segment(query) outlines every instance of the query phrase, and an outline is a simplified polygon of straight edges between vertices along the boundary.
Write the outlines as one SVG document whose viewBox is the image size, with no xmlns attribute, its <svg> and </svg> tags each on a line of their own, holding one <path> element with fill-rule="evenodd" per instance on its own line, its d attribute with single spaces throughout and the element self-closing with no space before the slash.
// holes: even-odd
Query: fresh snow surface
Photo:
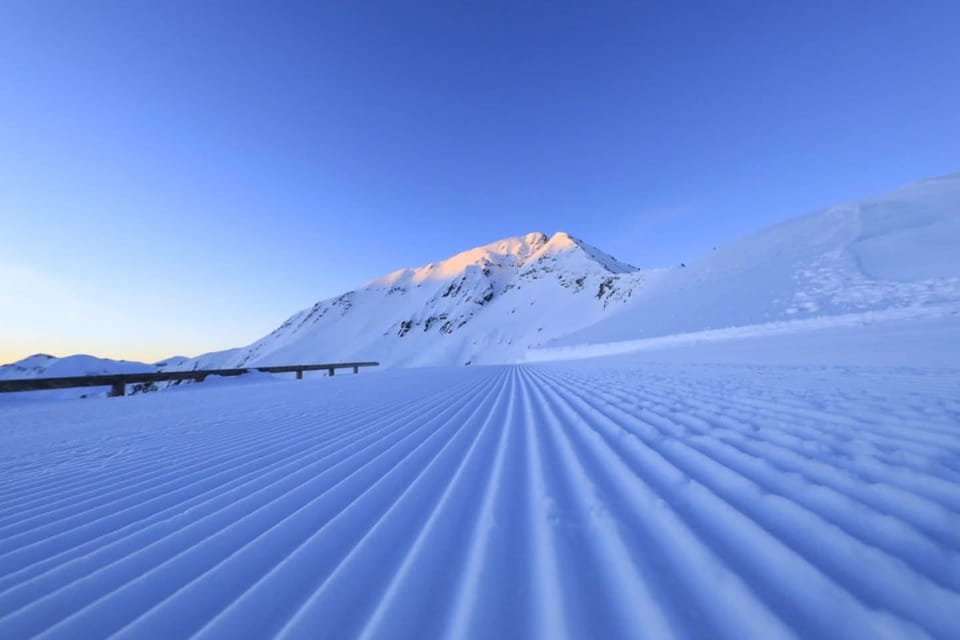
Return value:
<svg viewBox="0 0 960 640">
<path fill-rule="evenodd" d="M 302 312 L 250 347 L 153 364 L 35 356 L 0 370 L 1 377 L 103 373 L 125 368 L 196 368 L 363 358 L 398 366 L 520 361 L 519 365 L 392 369 L 326 377 L 249 376 L 124 398 L 40 402 L 30 394 L 0 394 L 0 638 L 177 637 L 416 638 L 960 638 L 960 251 L 960 174 L 915 184 L 889 196 L 838 207 L 753 234 L 685 267 L 641 272 L 564 233 L 508 238 L 417 269 L 402 270 Z"/>
<path fill-rule="evenodd" d="M 515 366 L 427 368 L 235 386 L 207 385 L 124 398 L 33 404 L 0 401 L 0 637 L 289 638 L 960 638 L 960 371 L 954 366 L 875 366 L 775 365 L 754 353 L 753 363 L 645 362 L 642 354 Z"/>
</svg>

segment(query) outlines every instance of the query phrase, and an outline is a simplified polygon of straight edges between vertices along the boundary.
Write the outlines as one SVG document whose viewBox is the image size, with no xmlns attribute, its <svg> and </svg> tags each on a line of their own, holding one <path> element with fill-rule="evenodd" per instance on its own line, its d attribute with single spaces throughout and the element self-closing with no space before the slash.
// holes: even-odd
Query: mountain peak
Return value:
<svg viewBox="0 0 960 640">
<path fill-rule="evenodd" d="M 567 248 L 573 248 L 582 246 L 582 243 L 565 231 L 556 231 L 549 239 L 548 244 L 558 249 Z"/>
<path fill-rule="evenodd" d="M 536 260 L 541 261 L 547 258 L 555 260 L 565 255 L 578 256 L 580 260 L 588 260 L 598 264 L 607 271 L 617 274 L 637 271 L 636 267 L 620 261 L 604 252 L 564 231 L 557 231 L 549 239 L 526 263 L 530 264 Z"/>
<path fill-rule="evenodd" d="M 490 242 L 422 266 L 398 270 L 353 291 L 320 302 L 295 314 L 270 334 L 249 346 L 221 354 L 208 354 L 199 366 L 234 366 L 322 358 L 376 359 L 387 365 L 508 361 L 531 346 L 580 329 L 626 303 L 635 287 L 643 285 L 645 275 L 562 230 L 549 235 L 536 231 Z"/>
<path fill-rule="evenodd" d="M 546 259 L 587 260 L 597 263 L 604 269 L 612 273 L 626 273 L 636 271 L 636 267 L 622 262 L 563 231 L 557 231 L 551 236 L 538 232 L 531 232 L 524 235 L 505 238 L 461 252 L 443 260 L 412 268 L 400 269 L 371 282 L 366 286 L 383 287 L 418 285 L 428 281 L 449 280 L 463 274 L 468 268 L 475 267 L 484 271 L 491 269 L 521 269 L 537 261 Z"/>
<path fill-rule="evenodd" d="M 547 236 L 540 232 L 532 232 L 525 235 L 505 238 L 461 252 L 438 262 L 433 262 L 422 266 L 398 270 L 371 282 L 368 286 L 394 286 L 406 284 L 420 284 L 426 281 L 448 280 L 461 274 L 472 265 L 482 269 L 491 266 L 519 266 L 549 242 Z"/>
<path fill-rule="evenodd" d="M 466 254 L 471 254 L 477 251 L 482 251 L 494 254 L 514 257 L 522 260 L 533 253 L 548 242 L 548 237 L 543 232 L 531 232 L 524 235 L 505 238 L 462 253 L 455 257 Z"/>
</svg>

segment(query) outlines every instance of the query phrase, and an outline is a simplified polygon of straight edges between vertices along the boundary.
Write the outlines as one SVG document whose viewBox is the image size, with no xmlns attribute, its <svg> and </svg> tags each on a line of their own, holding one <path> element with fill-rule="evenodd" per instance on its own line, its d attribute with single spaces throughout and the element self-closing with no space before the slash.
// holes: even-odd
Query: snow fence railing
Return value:
<svg viewBox="0 0 960 640">
<path fill-rule="evenodd" d="M 111 386 L 110 397 L 125 396 L 126 384 L 191 380 L 199 382 L 210 376 L 235 377 L 255 371 L 270 373 L 296 373 L 297 380 L 302 379 L 304 371 L 327 370 L 332 377 L 337 369 L 352 369 L 354 374 L 359 373 L 359 368 L 379 366 L 379 362 L 346 362 L 338 363 L 250 367 L 246 368 L 212 369 L 185 371 L 164 371 L 136 373 L 4 380 L 0 380 L 0 392 L 33 391 L 82 387 Z"/>
</svg>

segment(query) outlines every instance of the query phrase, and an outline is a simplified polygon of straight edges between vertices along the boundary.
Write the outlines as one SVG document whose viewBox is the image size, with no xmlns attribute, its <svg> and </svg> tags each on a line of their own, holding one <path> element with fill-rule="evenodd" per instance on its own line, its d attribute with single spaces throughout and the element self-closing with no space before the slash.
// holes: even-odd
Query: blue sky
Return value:
<svg viewBox="0 0 960 640">
<path fill-rule="evenodd" d="M 959 3 L 953 2 L 348 2 L 94 2 L 10 0 L 0 10 L 0 362 L 38 351 L 149 359 L 240 345 L 264 335 L 296 310 L 403 266 L 419 265 L 504 236 L 566 230 L 640 267 L 675 264 L 750 230 L 828 205 L 893 189 L 907 182 L 960 169 Z"/>
</svg>

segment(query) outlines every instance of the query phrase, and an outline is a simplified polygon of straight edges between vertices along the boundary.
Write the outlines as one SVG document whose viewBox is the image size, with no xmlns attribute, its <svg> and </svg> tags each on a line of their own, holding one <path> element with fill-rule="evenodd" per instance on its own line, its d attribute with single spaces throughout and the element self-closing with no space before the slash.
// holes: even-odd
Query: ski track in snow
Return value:
<svg viewBox="0 0 960 640">
<path fill-rule="evenodd" d="M 393 372 L 298 382 L 189 390 L 106 400 L 0 406 L 0 637 L 116 637 L 467 638 L 865 638 L 960 637 L 960 379 L 958 370 L 646 364 L 619 358 L 587 362 Z"/>
</svg>

